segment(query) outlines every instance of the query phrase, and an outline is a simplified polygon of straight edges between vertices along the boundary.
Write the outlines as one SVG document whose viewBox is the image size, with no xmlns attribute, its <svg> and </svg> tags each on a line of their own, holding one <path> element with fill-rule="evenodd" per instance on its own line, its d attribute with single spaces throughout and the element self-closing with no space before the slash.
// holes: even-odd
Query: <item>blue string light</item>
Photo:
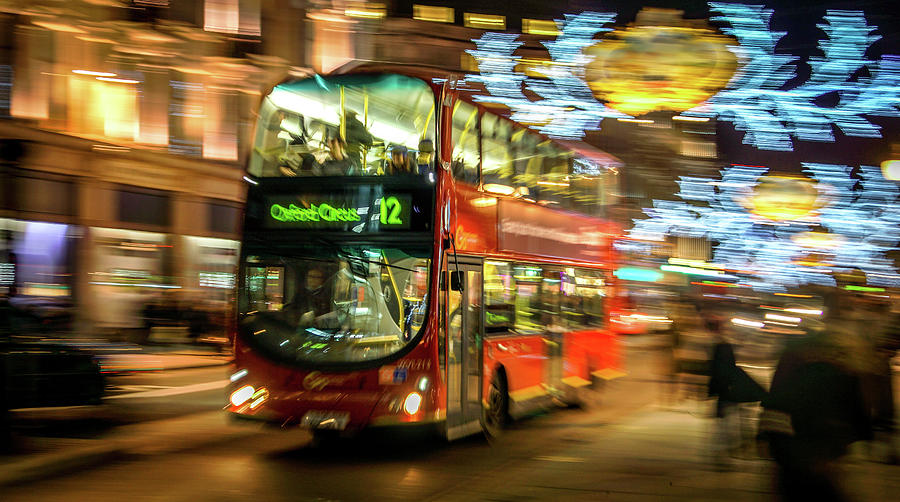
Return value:
<svg viewBox="0 0 900 502">
<path fill-rule="evenodd" d="M 796 56 L 775 53 L 777 43 L 787 33 L 770 31 L 770 22 L 773 11 L 758 5 L 730 4 L 711 2 L 710 9 L 721 14 L 711 19 L 730 23 L 722 31 L 737 38 L 739 45 L 731 47 L 743 65 L 726 88 L 687 114 L 713 113 L 720 120 L 731 121 L 738 130 L 745 132 L 744 143 L 765 150 L 789 151 L 793 149 L 792 138 L 806 141 L 831 142 L 835 140 L 833 128 L 837 126 L 846 136 L 881 138 L 879 127 L 864 116 L 900 116 L 896 107 L 900 104 L 900 60 L 895 56 L 887 56 L 877 61 L 866 58 L 865 53 L 869 46 L 881 37 L 870 34 L 876 27 L 868 26 L 863 13 L 859 11 L 828 10 L 824 18 L 826 23 L 816 25 L 825 32 L 827 39 L 818 42 L 823 55 L 808 59 L 812 75 L 805 81 L 789 89 L 784 88 L 796 75 Z M 819 105 L 815 100 L 833 93 L 839 101 L 832 107 Z M 863 67 L 871 76 L 852 79 Z"/>
<path fill-rule="evenodd" d="M 682 176 L 679 180 L 681 202 L 657 200 L 643 212 L 650 218 L 638 220 L 628 234 L 631 238 L 646 241 L 662 241 L 669 235 L 705 238 L 717 243 L 711 260 L 729 269 L 745 271 L 747 283 L 760 290 L 779 291 L 806 284 L 834 285 L 834 273 L 860 269 L 865 273 L 870 284 L 895 287 L 900 285 L 900 276 L 886 253 L 896 248 L 900 238 L 900 191 L 895 183 L 885 179 L 877 167 L 861 166 L 854 177 L 850 166 L 805 162 L 804 171 L 816 184 L 821 207 L 793 219 L 771 220 L 752 213 L 744 207 L 765 174 L 767 168 L 735 165 L 722 170 L 720 179 Z M 823 247 L 803 241 L 809 235 L 827 237 Z M 818 256 L 826 257 L 816 262 Z"/>
<path fill-rule="evenodd" d="M 786 32 L 771 31 L 772 10 L 762 6 L 711 2 L 710 9 L 719 14 L 710 19 L 729 24 L 721 29 L 740 43 L 729 47 L 738 57 L 741 67 L 724 89 L 702 104 L 682 114 L 686 116 L 713 117 L 730 122 L 744 134 L 743 142 L 763 150 L 793 151 L 793 140 L 831 142 L 835 140 L 834 127 L 847 136 L 881 138 L 880 128 L 868 120 L 867 116 L 900 117 L 900 57 L 887 55 L 877 60 L 866 58 L 866 50 L 879 38 L 860 11 L 828 10 L 819 27 L 827 37 L 818 43 L 823 55 L 808 58 L 811 74 L 805 81 L 786 88 L 797 76 L 794 55 L 776 53 L 776 46 Z M 480 74 L 467 76 L 468 80 L 482 83 L 489 95 L 475 97 L 479 101 L 503 104 L 511 109 L 513 119 L 526 124 L 552 137 L 579 139 L 589 130 L 599 129 L 602 120 L 609 117 L 626 118 L 630 116 L 607 107 L 594 98 L 585 80 L 585 67 L 591 60 L 583 49 L 598 42 L 594 36 L 612 29 L 606 26 L 616 20 L 613 13 L 586 12 L 556 20 L 560 33 L 555 40 L 544 42 L 552 61 L 538 70 L 546 78 L 530 78 L 514 71 L 521 58 L 513 54 L 522 45 L 517 34 L 487 33 L 474 41 L 477 49 L 467 51 L 477 62 Z M 817 101 L 830 94 L 838 98 L 835 106 L 822 106 Z M 541 98 L 535 102 L 525 95 L 525 88 Z"/>
<path fill-rule="evenodd" d="M 586 12 L 578 15 L 567 15 L 565 20 L 556 20 L 561 32 L 555 41 L 544 42 L 553 63 L 540 70 L 548 78 L 544 79 L 530 78 L 514 71 L 521 58 L 513 53 L 523 44 L 517 40 L 519 34 L 487 33 L 474 41 L 477 49 L 465 51 L 475 58 L 481 74 L 468 76 L 466 80 L 483 84 L 489 95 L 475 96 L 476 101 L 502 104 L 512 109 L 511 118 L 523 124 L 530 124 L 539 131 L 554 138 L 581 139 L 585 131 L 598 129 L 603 117 L 629 117 L 629 115 L 613 110 L 596 101 L 584 78 L 584 69 L 591 57 L 584 54 L 583 49 L 594 43 L 593 35 L 612 29 L 603 26 L 615 20 L 615 14 Z M 543 99 L 531 101 L 523 92 L 527 89 Z"/>
</svg>

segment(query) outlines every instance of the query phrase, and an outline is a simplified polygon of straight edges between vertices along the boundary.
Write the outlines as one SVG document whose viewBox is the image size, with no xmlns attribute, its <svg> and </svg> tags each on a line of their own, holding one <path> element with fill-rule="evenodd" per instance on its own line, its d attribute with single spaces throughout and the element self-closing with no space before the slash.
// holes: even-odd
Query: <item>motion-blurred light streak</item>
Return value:
<svg viewBox="0 0 900 502">
<path fill-rule="evenodd" d="M 669 235 L 706 238 L 716 243 L 713 260 L 727 269 L 750 271 L 752 276 L 746 280 L 755 288 L 771 291 L 780 291 L 805 284 L 835 285 L 834 274 L 858 269 L 865 273 L 869 284 L 884 286 L 900 286 L 900 276 L 886 253 L 895 249 L 900 241 L 900 191 L 894 183 L 883 178 L 880 169 L 868 165 L 855 169 L 848 166 L 817 163 L 803 163 L 808 178 L 787 179 L 799 186 L 815 186 L 814 203 L 798 204 L 797 198 L 775 199 L 774 204 L 802 206 L 801 210 L 773 220 L 754 211 L 756 199 L 767 195 L 759 189 L 769 178 L 764 167 L 734 166 L 721 171 L 721 181 L 696 177 L 681 177 L 679 182 L 682 201 L 654 200 L 654 207 L 644 209 L 649 218 L 637 221 L 627 236 L 644 241 L 662 241 Z"/>
<path fill-rule="evenodd" d="M 740 43 L 731 49 L 742 59 L 743 67 L 727 86 L 695 111 L 710 110 L 721 120 L 731 121 L 737 129 L 745 132 L 744 143 L 766 150 L 792 151 L 792 137 L 804 141 L 833 142 L 833 125 L 848 136 L 881 138 L 879 126 L 870 122 L 864 115 L 899 117 L 897 107 L 900 102 L 900 57 L 887 55 L 877 61 L 866 58 L 865 52 L 880 36 L 870 34 L 876 28 L 866 24 L 865 15 L 859 11 L 829 10 L 824 18 L 826 23 L 816 25 L 828 36 L 818 44 L 824 56 L 808 58 L 811 75 L 801 84 L 785 89 L 786 84 L 797 76 L 794 62 L 800 58 L 789 54 L 776 54 L 776 45 L 787 32 L 771 32 L 770 24 L 773 11 L 762 6 L 710 2 L 710 9 L 721 14 L 711 20 L 727 22 L 730 26 L 722 29 L 724 33 L 734 36 Z M 834 93 L 838 99 L 836 106 L 820 106 L 816 100 Z M 870 77 L 852 78 L 863 68 L 869 71 Z"/>
<path fill-rule="evenodd" d="M 522 58 L 513 54 L 523 43 L 516 40 L 519 34 L 499 33 L 485 33 L 481 38 L 473 40 L 477 49 L 467 51 L 477 62 L 481 74 L 468 76 L 467 80 L 483 84 L 489 95 L 475 97 L 477 101 L 502 104 L 512 109 L 512 119 L 527 124 L 549 136 L 558 138 L 581 139 L 586 130 L 596 130 L 604 117 L 630 117 L 596 101 L 584 78 L 584 68 L 590 59 L 582 50 L 595 42 L 592 36 L 612 29 L 604 27 L 615 19 L 615 14 L 605 13 L 585 12 L 577 15 L 566 15 L 566 20 L 556 20 L 561 34 L 553 41 L 543 42 L 555 64 L 540 67 L 547 79 L 534 79 L 514 71 Z M 524 93 L 526 88 L 543 99 L 531 102 Z"/>
<path fill-rule="evenodd" d="M 776 53 L 776 46 L 787 32 L 771 31 L 773 11 L 762 6 L 711 2 L 710 9 L 720 14 L 710 20 L 728 23 L 721 31 L 738 39 L 739 44 L 730 47 L 742 64 L 727 86 L 705 102 L 678 116 L 678 120 L 704 121 L 714 117 L 732 123 L 737 130 L 744 132 L 744 143 L 763 150 L 792 151 L 794 141 L 835 142 L 834 127 L 847 136 L 881 138 L 880 126 L 869 121 L 868 116 L 897 117 L 900 104 L 900 57 L 888 55 L 876 60 L 866 57 L 865 52 L 881 36 L 871 34 L 876 28 L 868 25 L 862 11 L 828 10 L 819 27 L 828 37 L 818 43 L 823 55 L 808 58 L 811 75 L 803 82 L 795 83 L 797 55 Z M 603 118 L 634 118 L 606 106 L 595 99 L 585 79 L 585 67 L 591 59 L 583 50 L 598 42 L 594 36 L 612 29 L 607 27 L 617 16 L 613 13 L 582 12 L 556 21 L 560 31 L 555 40 L 542 42 L 551 56 L 551 63 L 534 68 L 546 78 L 531 78 L 514 70 L 522 58 L 513 54 L 522 45 L 517 34 L 488 32 L 474 41 L 477 49 L 466 51 L 476 59 L 480 74 L 467 76 L 469 81 L 482 83 L 489 94 L 475 100 L 509 106 L 513 118 L 553 137 L 581 139 L 586 131 L 599 129 Z M 834 105 L 819 102 L 830 97 L 838 99 Z M 529 99 L 525 89 L 538 96 L 540 100 Z M 863 69 L 869 76 L 858 76 Z"/>
</svg>

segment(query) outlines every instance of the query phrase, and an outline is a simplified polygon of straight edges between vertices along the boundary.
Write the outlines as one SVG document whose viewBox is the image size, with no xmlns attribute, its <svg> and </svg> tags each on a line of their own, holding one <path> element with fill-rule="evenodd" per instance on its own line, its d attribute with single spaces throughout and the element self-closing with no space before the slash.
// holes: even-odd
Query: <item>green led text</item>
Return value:
<svg viewBox="0 0 900 502">
<path fill-rule="evenodd" d="M 270 213 L 273 219 L 284 222 L 317 222 L 321 221 L 330 222 L 351 222 L 360 221 L 360 217 L 356 209 L 352 208 L 336 208 L 326 203 L 317 205 L 312 203 L 308 209 L 291 204 L 287 207 L 277 204 L 273 204 L 270 208 Z"/>
</svg>

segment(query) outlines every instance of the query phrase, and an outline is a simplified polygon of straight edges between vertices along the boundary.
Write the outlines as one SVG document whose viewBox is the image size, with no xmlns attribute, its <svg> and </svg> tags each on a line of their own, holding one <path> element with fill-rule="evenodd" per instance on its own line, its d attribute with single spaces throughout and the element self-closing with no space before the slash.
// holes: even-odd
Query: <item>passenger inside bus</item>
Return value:
<svg viewBox="0 0 900 502">
<path fill-rule="evenodd" d="M 425 176 L 430 175 L 434 173 L 433 161 L 434 151 L 433 142 L 428 139 L 424 139 L 419 142 L 418 148 L 417 163 L 418 174 Z"/>
<path fill-rule="evenodd" d="M 327 175 L 345 175 L 354 174 L 358 168 L 347 154 L 346 144 L 339 135 L 334 135 L 327 140 L 328 158 L 323 162 L 322 169 L 322 174 Z"/>
<path fill-rule="evenodd" d="M 352 111 L 347 111 L 345 124 L 346 140 L 341 136 L 340 125 L 327 123 L 317 120 L 307 120 L 301 116 L 276 108 L 271 117 L 266 123 L 263 145 L 256 148 L 256 152 L 271 169 L 276 169 L 281 176 L 326 176 L 357 175 L 371 173 L 372 166 L 365 166 L 367 157 L 377 158 L 377 151 L 382 148 L 382 143 L 374 138 Z M 434 148 L 432 140 L 425 138 L 420 141 L 418 158 L 402 144 L 388 145 L 383 152 L 391 156 L 378 173 L 388 175 L 419 174 L 433 173 Z"/>
<path fill-rule="evenodd" d="M 297 328 L 306 328 L 312 326 L 319 328 L 337 329 L 347 319 L 342 319 L 342 311 L 346 311 L 349 305 L 356 302 L 354 276 L 347 261 L 341 261 L 336 272 L 332 273 L 333 268 L 320 265 L 313 265 L 308 268 L 303 287 L 296 292 L 291 302 L 285 305 L 283 309 L 286 321 Z"/>
<path fill-rule="evenodd" d="M 365 152 L 373 146 L 374 138 L 363 123 L 357 117 L 357 112 L 348 109 L 345 113 L 345 125 L 347 149 L 351 157 L 362 158 Z"/>
<path fill-rule="evenodd" d="M 384 170 L 384 174 L 389 175 L 412 174 L 416 174 L 416 166 L 414 165 L 409 157 L 408 148 L 402 145 L 392 145 L 390 148 L 391 157 Z"/>
</svg>

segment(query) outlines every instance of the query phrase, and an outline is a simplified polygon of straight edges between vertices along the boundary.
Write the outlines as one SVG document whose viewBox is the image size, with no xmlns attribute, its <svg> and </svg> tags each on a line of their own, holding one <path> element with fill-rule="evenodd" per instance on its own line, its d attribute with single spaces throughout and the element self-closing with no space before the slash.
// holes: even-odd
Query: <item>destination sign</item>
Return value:
<svg viewBox="0 0 900 502">
<path fill-rule="evenodd" d="M 296 228 L 341 230 L 359 232 L 369 232 L 392 229 L 409 229 L 412 215 L 412 198 L 410 194 L 385 194 L 381 197 L 335 196 L 317 194 L 313 195 L 275 196 L 266 197 L 265 210 L 265 226 L 272 228 Z"/>
</svg>

